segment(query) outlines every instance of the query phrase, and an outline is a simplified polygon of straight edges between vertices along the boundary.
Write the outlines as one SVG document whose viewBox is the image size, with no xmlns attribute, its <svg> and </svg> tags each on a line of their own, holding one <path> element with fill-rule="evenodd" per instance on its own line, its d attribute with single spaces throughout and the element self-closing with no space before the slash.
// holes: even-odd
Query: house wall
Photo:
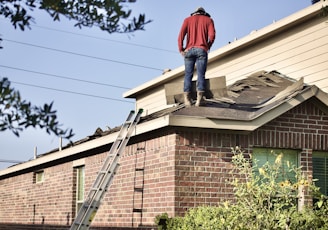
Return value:
<svg viewBox="0 0 328 230">
<path fill-rule="evenodd" d="M 155 216 L 165 212 L 172 216 L 182 215 L 189 208 L 201 205 L 213 205 L 233 197 L 233 191 L 226 181 L 231 179 L 230 171 L 231 167 L 231 147 L 240 146 L 247 153 L 251 153 L 254 147 L 280 148 L 295 149 L 299 150 L 299 160 L 306 175 L 312 178 L 312 150 L 328 151 L 328 115 L 321 111 L 317 101 L 310 99 L 251 133 L 232 133 L 209 129 L 181 128 L 173 127 L 156 131 L 133 138 L 132 142 L 126 149 L 120 161 L 120 166 L 111 186 L 107 192 L 92 224 L 94 229 L 128 229 L 142 225 L 140 229 L 153 228 Z M 45 181 L 37 185 L 33 181 L 33 171 L 24 174 L 0 180 L 0 229 L 67 229 L 71 223 L 74 212 L 74 197 L 75 189 L 74 166 L 85 164 L 85 192 L 87 192 L 95 180 L 97 172 L 101 167 L 107 152 L 90 156 L 80 160 L 64 163 L 43 169 L 45 174 Z M 144 180 L 143 194 L 134 191 L 134 187 L 141 187 Z M 144 175 L 136 175 L 135 168 L 144 168 Z M 143 213 L 132 213 L 133 208 L 143 208 Z"/>
<path fill-rule="evenodd" d="M 113 181 L 112 185 L 108 190 L 93 222 L 94 226 L 107 226 L 128 227 L 132 226 L 136 227 L 140 225 L 149 226 L 154 225 L 155 216 L 166 212 L 173 213 L 175 204 L 174 195 L 174 181 L 175 173 L 174 169 L 175 145 L 176 134 L 165 131 L 159 133 L 154 132 L 152 136 L 143 136 L 143 140 L 138 143 L 128 146 L 125 150 L 125 152 L 120 161 L 120 167 Z M 142 181 L 144 178 L 143 194 L 140 192 L 134 192 L 134 187 L 142 188 Z M 143 208 L 143 213 L 132 212 L 133 208 Z M 134 171 L 137 168 L 144 168 L 144 176 L 139 172 Z M 100 163 L 97 168 L 101 167 Z M 94 180 L 95 177 L 89 182 Z"/>
<path fill-rule="evenodd" d="M 215 205 L 219 202 L 233 198 L 233 189 L 225 182 L 231 178 L 231 147 L 239 146 L 247 153 L 252 153 L 252 147 L 262 147 L 279 149 L 294 149 L 299 150 L 299 164 L 307 177 L 312 180 L 312 150 L 328 151 L 328 115 L 324 113 L 310 100 L 294 108 L 260 128 L 248 134 L 238 134 L 223 132 L 219 132 L 211 130 L 187 129 L 179 132 L 179 140 L 177 144 L 176 165 L 176 200 L 177 202 L 175 215 L 182 215 L 188 208 L 197 206 L 202 204 Z M 306 202 L 310 202 L 313 199 L 306 195 Z"/>
<path fill-rule="evenodd" d="M 137 226 L 139 230 L 148 229 L 154 229 L 154 217 L 164 212 L 173 213 L 175 204 L 174 186 L 175 168 L 174 164 L 176 135 L 167 131 L 160 133 L 153 132 L 150 136 L 144 135 L 141 142 L 127 146 L 120 160 L 120 166 L 111 186 L 105 195 L 101 205 L 92 223 L 92 229 L 106 229 L 110 226 L 114 229 L 130 229 Z M 75 161 L 49 167 L 43 169 L 45 177 L 43 182 L 37 184 L 33 183 L 33 172 L 25 173 L 21 175 L 0 180 L 0 229 L 68 229 L 73 220 L 75 212 L 76 174 L 73 167 L 85 166 L 85 199 L 108 153 L 105 152 L 83 158 Z M 142 213 L 132 212 L 133 208 L 142 209 Z M 136 168 L 144 168 L 144 175 L 140 172 L 136 172 Z M 143 188 L 143 193 L 134 191 L 134 188 Z"/>
<path fill-rule="evenodd" d="M 0 180 L 0 229 L 28 229 L 26 225 L 37 225 L 39 224 L 45 226 L 54 224 L 57 225 L 68 226 L 71 216 L 73 192 L 74 189 L 73 182 L 74 181 L 72 163 L 70 162 L 56 166 L 43 169 L 44 171 L 44 182 L 40 183 L 35 183 L 33 172 L 23 174 L 5 179 Z M 13 224 L 24 224 L 25 226 L 17 226 Z M 11 224 L 14 226 L 13 228 L 7 227 Z"/>
<path fill-rule="evenodd" d="M 136 99 L 136 109 L 144 109 L 144 116 L 159 111 L 168 107 L 166 97 L 165 88 L 165 84 L 163 84 L 159 86 L 148 91 L 147 93 L 139 95 Z M 180 90 L 182 94 L 183 90 L 183 76 L 181 76 L 179 77 L 169 83 L 181 83 L 180 86 Z"/>
<path fill-rule="evenodd" d="M 167 107 L 165 91 L 164 85 L 160 87 L 150 93 L 137 98 L 136 103 L 136 109 L 144 109 L 144 116 L 151 114 L 154 112 L 159 111 L 166 108 Z"/>
<path fill-rule="evenodd" d="M 206 76 L 209 78 L 220 76 L 226 76 L 227 83 L 228 85 L 255 72 L 263 70 L 269 71 L 276 70 L 281 73 L 295 79 L 304 77 L 305 83 L 314 84 L 328 93 L 328 83 L 327 79 L 328 73 L 328 22 L 327 17 L 320 17 L 317 15 L 309 21 L 307 21 L 274 35 L 252 44 L 227 56 L 220 57 L 219 60 L 212 62 L 209 67 Z"/>
</svg>

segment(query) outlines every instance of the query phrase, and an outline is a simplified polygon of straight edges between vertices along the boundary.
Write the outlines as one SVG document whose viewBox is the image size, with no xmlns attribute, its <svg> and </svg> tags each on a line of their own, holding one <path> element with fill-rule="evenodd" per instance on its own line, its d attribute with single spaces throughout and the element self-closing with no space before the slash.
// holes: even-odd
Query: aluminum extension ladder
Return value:
<svg viewBox="0 0 328 230">
<path fill-rule="evenodd" d="M 133 131 L 140 119 L 140 117 L 143 111 L 144 110 L 140 109 L 133 120 L 131 119 L 136 112 L 132 110 L 124 124 L 122 126 L 117 138 L 113 144 L 105 161 L 103 165 L 101 170 L 99 171 L 96 179 L 88 194 L 88 195 L 83 204 L 79 210 L 75 219 L 70 228 L 70 230 L 88 230 L 93 220 L 100 205 L 102 199 L 107 190 L 110 185 L 117 170 L 119 166 L 119 160 L 128 142 Z"/>
</svg>

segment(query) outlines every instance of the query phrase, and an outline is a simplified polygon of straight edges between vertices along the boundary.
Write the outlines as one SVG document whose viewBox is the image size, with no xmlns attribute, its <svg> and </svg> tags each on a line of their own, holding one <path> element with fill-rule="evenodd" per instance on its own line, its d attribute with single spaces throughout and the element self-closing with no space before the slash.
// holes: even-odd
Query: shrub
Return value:
<svg viewBox="0 0 328 230">
<path fill-rule="evenodd" d="M 289 164 L 289 161 L 283 161 L 283 154 L 277 154 L 275 162 L 272 164 L 267 163 L 258 169 L 257 164 L 251 157 L 246 157 L 239 147 L 231 150 L 234 154 L 231 162 L 233 166 L 231 171 L 232 179 L 229 183 L 234 187 L 234 201 L 227 201 L 222 203 L 215 207 L 205 206 L 189 209 L 183 217 L 169 218 L 167 215 L 167 229 L 174 230 L 189 230 L 193 229 L 197 230 L 238 229 L 256 230 L 261 229 L 294 229 L 303 230 L 328 229 L 328 206 L 326 197 L 319 193 L 319 188 L 302 173 L 301 169 Z M 301 209 L 298 207 L 299 191 L 304 190 L 316 200 L 313 205 L 304 205 Z M 283 163 L 287 164 L 287 168 L 289 175 L 294 175 L 294 178 L 285 178 L 282 174 L 282 169 Z"/>
</svg>

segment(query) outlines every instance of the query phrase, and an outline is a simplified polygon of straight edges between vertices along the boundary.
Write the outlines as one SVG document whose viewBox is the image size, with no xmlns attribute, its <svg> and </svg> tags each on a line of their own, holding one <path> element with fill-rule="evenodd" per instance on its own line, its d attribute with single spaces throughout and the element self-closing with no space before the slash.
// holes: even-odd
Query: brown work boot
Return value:
<svg viewBox="0 0 328 230">
<path fill-rule="evenodd" d="M 198 91 L 197 94 L 197 100 L 195 104 L 195 106 L 199 106 L 203 105 L 204 99 L 203 101 L 204 92 L 202 91 Z"/>
<path fill-rule="evenodd" d="M 190 92 L 184 92 L 184 103 L 186 107 L 190 107 L 192 103 L 191 100 L 191 96 Z"/>
</svg>

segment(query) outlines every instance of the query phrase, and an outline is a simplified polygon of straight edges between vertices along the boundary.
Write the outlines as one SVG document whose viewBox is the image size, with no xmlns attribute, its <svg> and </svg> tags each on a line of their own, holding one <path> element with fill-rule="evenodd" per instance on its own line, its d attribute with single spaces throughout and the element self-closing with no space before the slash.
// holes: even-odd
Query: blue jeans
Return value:
<svg viewBox="0 0 328 230">
<path fill-rule="evenodd" d="M 184 57 L 185 67 L 184 89 L 184 92 L 191 92 L 192 90 L 192 79 L 194 71 L 195 63 L 196 65 L 198 79 L 197 77 L 197 91 L 202 91 L 204 92 L 206 87 L 205 78 L 205 74 L 207 66 L 208 54 L 204 49 L 198 48 L 190 48 L 186 53 Z"/>
</svg>

